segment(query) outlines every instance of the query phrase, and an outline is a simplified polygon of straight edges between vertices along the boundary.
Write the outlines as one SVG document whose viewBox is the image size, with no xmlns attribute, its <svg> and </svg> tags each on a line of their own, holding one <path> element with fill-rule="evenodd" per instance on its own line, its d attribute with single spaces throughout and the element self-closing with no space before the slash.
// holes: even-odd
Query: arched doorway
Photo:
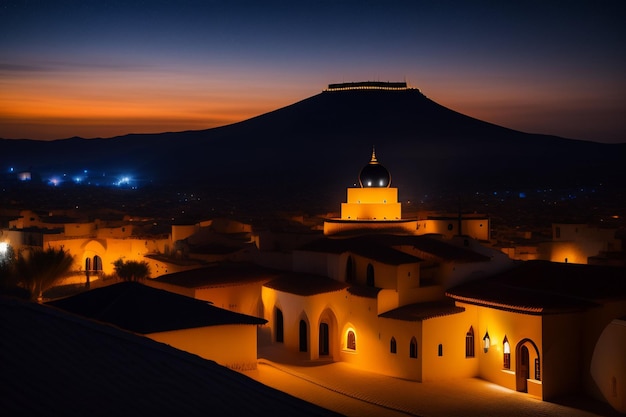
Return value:
<svg viewBox="0 0 626 417">
<path fill-rule="evenodd" d="M 529 352 L 527 347 L 523 345 L 518 349 L 517 358 L 516 372 L 517 386 L 517 391 L 528 392 L 527 381 L 530 375 L 529 374 Z"/>
<path fill-rule="evenodd" d="M 346 265 L 346 277 L 345 279 L 347 283 L 349 283 L 353 282 L 354 278 L 354 267 L 353 260 L 351 256 L 348 256 L 347 262 Z"/>
<path fill-rule="evenodd" d="M 304 320 L 300 320 L 299 325 L 299 351 L 302 352 L 307 352 L 308 350 L 308 341 L 307 332 L 308 334 L 307 324 Z"/>
<path fill-rule="evenodd" d="M 330 337 L 329 328 L 329 324 L 325 322 L 321 322 L 319 328 L 319 356 L 328 356 L 330 352 L 330 346 L 329 335 Z"/>
<path fill-rule="evenodd" d="M 275 341 L 281 343 L 285 342 L 284 341 L 284 322 L 283 315 L 282 311 L 278 308 L 275 308 Z"/>
<path fill-rule="evenodd" d="M 320 358 L 331 359 L 338 357 L 343 336 L 339 334 L 336 316 L 331 308 L 326 308 L 320 315 L 317 321 L 317 324 L 310 326 L 315 326 L 318 330 L 311 329 L 311 341 L 309 347 L 311 351 L 311 359 L 316 359 Z"/>
<path fill-rule="evenodd" d="M 516 390 L 520 392 L 528 392 L 528 381 L 532 375 L 535 380 L 540 380 L 540 358 L 538 349 L 534 342 L 529 339 L 524 339 L 518 343 L 516 349 L 515 367 L 516 383 Z M 531 367 L 534 362 L 534 374 L 531 373 Z"/>
</svg>

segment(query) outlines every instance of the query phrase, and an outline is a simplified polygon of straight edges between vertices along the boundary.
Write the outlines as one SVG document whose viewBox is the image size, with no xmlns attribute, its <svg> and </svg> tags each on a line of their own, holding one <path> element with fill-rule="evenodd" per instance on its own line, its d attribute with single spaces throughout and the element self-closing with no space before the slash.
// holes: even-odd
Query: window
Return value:
<svg viewBox="0 0 626 417">
<path fill-rule="evenodd" d="M 506 369 L 510 369 L 510 345 L 508 341 L 508 338 L 505 336 L 503 343 L 503 368 Z"/>
<path fill-rule="evenodd" d="M 347 262 L 346 265 L 346 282 L 349 283 L 353 282 L 354 278 L 354 270 L 353 261 L 351 256 L 348 256 Z"/>
<path fill-rule="evenodd" d="M 438 355 L 439 357 L 443 356 L 443 346 L 444 345 L 440 344 L 438 346 Z"/>
<path fill-rule="evenodd" d="M 535 358 L 535 380 L 541 381 L 540 362 L 539 358 Z"/>
<path fill-rule="evenodd" d="M 350 330 L 347 335 L 347 348 L 351 350 L 356 350 L 356 340 L 354 331 Z"/>
<path fill-rule="evenodd" d="M 418 354 L 418 348 L 417 341 L 415 337 L 413 337 L 410 342 L 410 358 L 417 358 Z"/>
<path fill-rule="evenodd" d="M 466 334 L 465 343 L 465 354 L 466 358 L 470 358 L 475 357 L 474 342 L 474 334 L 473 327 L 471 326 Z"/>
<path fill-rule="evenodd" d="M 281 310 L 277 308 L 275 310 L 275 336 L 276 342 L 281 342 L 281 344 L 284 340 L 284 331 L 283 327 L 284 325 L 283 314 Z"/>
<path fill-rule="evenodd" d="M 368 264 L 367 269 L 367 273 L 366 282 L 367 286 L 373 287 L 375 286 L 374 271 L 374 267 L 371 265 L 373 264 Z"/>
<path fill-rule="evenodd" d="M 93 269 L 96 271 L 102 271 L 103 269 L 102 264 L 102 260 L 100 256 L 96 255 L 95 255 L 93 259 Z"/>
<path fill-rule="evenodd" d="M 390 341 L 390 351 L 392 354 L 396 354 L 397 352 L 397 347 L 396 340 L 393 336 Z"/>
</svg>

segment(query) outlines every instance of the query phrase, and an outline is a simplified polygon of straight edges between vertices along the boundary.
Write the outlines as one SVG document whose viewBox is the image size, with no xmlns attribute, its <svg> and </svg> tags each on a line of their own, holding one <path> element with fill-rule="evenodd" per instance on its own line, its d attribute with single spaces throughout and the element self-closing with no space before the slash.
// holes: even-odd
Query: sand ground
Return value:
<svg viewBox="0 0 626 417">
<path fill-rule="evenodd" d="M 257 370 L 243 372 L 248 376 L 264 384 L 323 407 L 347 416 L 372 417 L 418 416 L 425 417 L 462 416 L 499 417 L 504 416 L 535 417 L 539 416 L 572 417 L 623 416 L 615 411 L 607 404 L 584 398 L 567 398 L 557 403 L 537 400 L 526 394 L 507 389 L 477 378 L 460 379 L 435 382 L 419 383 L 359 370 L 347 363 L 326 361 L 314 362 L 303 360 L 293 355 L 286 355 L 275 347 L 268 346 L 259 348 L 259 361 Z"/>
</svg>

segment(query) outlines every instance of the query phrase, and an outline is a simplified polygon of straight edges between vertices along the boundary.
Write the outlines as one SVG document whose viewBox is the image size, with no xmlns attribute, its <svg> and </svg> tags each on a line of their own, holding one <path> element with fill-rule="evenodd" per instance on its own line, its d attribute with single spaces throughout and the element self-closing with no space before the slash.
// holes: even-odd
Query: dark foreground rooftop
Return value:
<svg viewBox="0 0 626 417">
<path fill-rule="evenodd" d="M 117 328 L 81 318 L 51 307 L 0 296 L 0 352 L 2 359 L 2 370 L 0 374 L 0 411 L 7 416 L 176 416 L 205 416 L 209 415 L 230 416 L 259 415 L 286 416 L 337 416 L 337 414 L 263 385 L 246 376 L 199 357 Z"/>
</svg>

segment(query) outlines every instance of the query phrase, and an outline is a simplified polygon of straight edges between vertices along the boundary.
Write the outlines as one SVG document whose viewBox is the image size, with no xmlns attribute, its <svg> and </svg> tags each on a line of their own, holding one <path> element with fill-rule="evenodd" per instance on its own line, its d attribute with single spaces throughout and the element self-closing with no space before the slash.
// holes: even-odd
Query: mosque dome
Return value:
<svg viewBox="0 0 626 417">
<path fill-rule="evenodd" d="M 390 187 L 391 181 L 391 176 L 388 170 L 376 160 L 375 150 L 373 150 L 371 160 L 366 166 L 361 169 L 359 176 L 359 180 L 361 188 L 370 188 L 374 187 L 385 188 Z"/>
</svg>

